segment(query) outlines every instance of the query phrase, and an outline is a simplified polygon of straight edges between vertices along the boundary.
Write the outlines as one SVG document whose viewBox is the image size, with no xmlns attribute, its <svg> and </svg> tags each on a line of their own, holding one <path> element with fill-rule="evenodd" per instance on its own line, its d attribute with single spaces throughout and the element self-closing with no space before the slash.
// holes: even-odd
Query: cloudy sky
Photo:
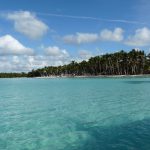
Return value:
<svg viewBox="0 0 150 150">
<path fill-rule="evenodd" d="M 127 51 L 131 50 L 133 48 L 139 48 L 146 51 L 146 53 L 150 52 L 150 17 L 149 13 L 150 5 L 150 0 L 128 0 L 124 1 L 118 0 L 43 0 L 1 0 L 0 3 L 0 72 L 16 72 L 29 71 L 35 68 L 39 68 L 50 65 L 61 65 L 69 63 L 72 60 L 80 61 L 84 59 L 87 59 L 92 56 L 104 54 L 104 53 L 115 52 L 123 49 Z"/>
</svg>

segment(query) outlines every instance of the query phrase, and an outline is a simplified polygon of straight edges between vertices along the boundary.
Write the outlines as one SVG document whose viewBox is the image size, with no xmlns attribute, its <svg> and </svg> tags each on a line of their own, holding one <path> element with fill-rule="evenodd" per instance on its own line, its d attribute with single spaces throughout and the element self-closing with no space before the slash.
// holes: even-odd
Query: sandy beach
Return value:
<svg viewBox="0 0 150 150">
<path fill-rule="evenodd" d="M 142 77 L 146 78 L 145 77 L 149 78 L 150 76 L 150 74 L 142 74 L 138 75 L 99 75 L 95 76 L 91 75 L 92 76 L 87 75 L 79 76 L 66 76 L 68 75 L 64 76 L 49 76 L 35 77 L 33 78 L 43 79 L 47 78 L 48 80 L 48 78 L 52 79 L 53 78 L 131 78 Z"/>
</svg>

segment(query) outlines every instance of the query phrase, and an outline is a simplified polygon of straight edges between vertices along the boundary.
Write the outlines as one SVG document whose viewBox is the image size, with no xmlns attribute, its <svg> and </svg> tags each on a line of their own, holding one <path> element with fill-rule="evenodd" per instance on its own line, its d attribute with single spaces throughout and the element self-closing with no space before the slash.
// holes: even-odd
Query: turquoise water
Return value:
<svg viewBox="0 0 150 150">
<path fill-rule="evenodd" d="M 150 148 L 150 78 L 132 78 L 118 79 L 106 78 L 101 79 L 97 78 L 71 79 L 65 79 L 59 78 L 57 79 L 0 79 L 0 150 L 149 150 Z"/>
</svg>

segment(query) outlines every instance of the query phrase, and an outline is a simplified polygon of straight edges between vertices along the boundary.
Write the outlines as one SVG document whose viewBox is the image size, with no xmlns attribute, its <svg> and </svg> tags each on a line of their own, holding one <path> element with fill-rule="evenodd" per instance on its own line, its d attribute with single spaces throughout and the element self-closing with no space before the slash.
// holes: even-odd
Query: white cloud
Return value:
<svg viewBox="0 0 150 150">
<path fill-rule="evenodd" d="M 77 33 L 74 35 L 67 35 L 63 37 L 63 39 L 65 43 L 78 44 L 86 43 L 90 43 L 94 42 L 98 40 L 98 35 L 93 33 Z"/>
<path fill-rule="evenodd" d="M 67 35 L 63 37 L 63 41 L 66 43 L 73 44 L 77 44 L 92 43 L 98 41 L 111 41 L 118 42 L 122 41 L 124 37 L 123 36 L 123 31 L 124 33 L 123 29 L 119 28 L 115 28 L 114 31 L 113 31 L 106 29 L 102 30 L 99 35 L 99 33 L 79 33 L 79 32 L 74 35 Z"/>
<path fill-rule="evenodd" d="M 119 28 L 115 28 L 114 31 L 113 31 L 106 29 L 102 30 L 100 33 L 100 40 L 107 41 L 114 41 L 119 42 L 123 40 L 124 39 L 123 34 L 124 30 L 123 32 L 123 29 Z"/>
<path fill-rule="evenodd" d="M 17 56 L 13 56 L 12 61 L 14 64 L 19 64 L 20 62 L 19 57 Z"/>
<path fill-rule="evenodd" d="M 8 55 L 10 56 L 0 56 L 0 72 L 27 72 L 32 70 L 33 69 L 44 68 L 42 67 L 49 66 L 57 66 L 66 64 L 70 63 L 71 60 L 70 57 L 66 58 L 52 57 L 43 55 L 25 56 L 20 55 L 18 56 L 14 56 Z"/>
<path fill-rule="evenodd" d="M 86 50 L 80 50 L 79 49 L 78 54 L 81 59 L 85 59 L 86 60 L 93 56 L 93 55 L 90 51 Z"/>
<path fill-rule="evenodd" d="M 47 66 L 57 66 L 67 64 L 70 62 L 70 57 L 65 58 L 59 57 L 54 57 L 42 55 L 38 55 L 36 56 L 31 56 L 27 57 L 29 56 L 26 57 L 26 61 L 28 65 L 30 68 L 29 70 L 32 70 L 34 68 L 41 68 Z"/>
<path fill-rule="evenodd" d="M 41 55 L 27 55 L 26 51 L 24 51 L 28 49 L 19 44 L 10 36 L 6 36 L 7 38 L 6 42 L 2 42 L 3 45 L 1 47 L 1 41 L 4 41 L 0 39 L 0 65 L 0 72 L 27 72 L 32 70 L 33 69 L 42 68 L 46 66 L 57 66 L 66 64 L 70 63 L 71 59 L 69 53 L 64 49 L 60 49 L 60 48 L 56 46 L 44 48 L 45 54 Z M 10 41 L 12 42 L 7 42 L 10 37 Z M 6 50 L 7 48 L 7 52 Z M 10 45 L 12 46 L 9 46 Z M 24 55 L 21 55 L 22 54 Z"/>
<path fill-rule="evenodd" d="M 14 26 L 15 30 L 21 33 L 30 38 L 35 39 L 42 37 L 47 31 L 48 30 L 48 26 L 38 19 L 35 15 L 35 14 L 32 13 L 28 11 L 17 11 L 19 12 L 9 13 L 8 13 L 6 17 L 7 17 L 7 19 L 14 21 Z"/>
<path fill-rule="evenodd" d="M 23 57 L 21 56 L 17 57 L 19 56 L 12 56 L 8 55 L 10 56 L 0 56 L 0 65 L 1 63 L 0 68 L 0 72 L 17 72 L 26 71 L 28 70 L 26 66 L 25 62 L 23 62 Z"/>
<path fill-rule="evenodd" d="M 20 42 L 10 35 L 7 35 L 0 37 L 0 55 L 33 55 L 33 49 L 23 46 Z"/>
<path fill-rule="evenodd" d="M 54 46 L 50 47 L 52 46 L 45 48 L 45 51 L 46 55 L 54 57 L 62 58 L 69 57 L 69 55 L 67 51 L 68 50 L 62 49 L 60 49 L 60 48 L 56 46 Z"/>
<path fill-rule="evenodd" d="M 126 45 L 135 46 L 146 46 L 150 45 L 150 29 L 146 27 L 142 28 L 136 30 L 134 35 L 128 37 L 128 38 L 125 42 Z"/>
</svg>

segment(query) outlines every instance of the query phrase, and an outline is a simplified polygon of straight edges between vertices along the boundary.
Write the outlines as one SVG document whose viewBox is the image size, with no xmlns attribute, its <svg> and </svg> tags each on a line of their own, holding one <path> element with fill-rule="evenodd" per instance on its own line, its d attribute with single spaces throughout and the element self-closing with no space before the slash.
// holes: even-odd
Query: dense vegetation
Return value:
<svg viewBox="0 0 150 150">
<path fill-rule="evenodd" d="M 27 73 L 0 73 L 0 78 L 14 78 L 27 77 Z"/>
<path fill-rule="evenodd" d="M 150 72 L 150 54 L 147 55 L 143 52 L 145 51 L 137 50 L 134 49 L 129 52 L 122 51 L 110 54 L 107 54 L 100 56 L 93 57 L 91 58 L 87 61 L 83 61 L 78 63 L 74 61 L 73 60 L 70 64 L 56 67 L 52 66 L 41 68 L 43 69 L 32 70 L 32 71 L 28 73 L 28 77 L 32 77 L 49 76 L 73 76 L 94 75 L 132 75 L 145 74 L 149 74 Z"/>
</svg>

